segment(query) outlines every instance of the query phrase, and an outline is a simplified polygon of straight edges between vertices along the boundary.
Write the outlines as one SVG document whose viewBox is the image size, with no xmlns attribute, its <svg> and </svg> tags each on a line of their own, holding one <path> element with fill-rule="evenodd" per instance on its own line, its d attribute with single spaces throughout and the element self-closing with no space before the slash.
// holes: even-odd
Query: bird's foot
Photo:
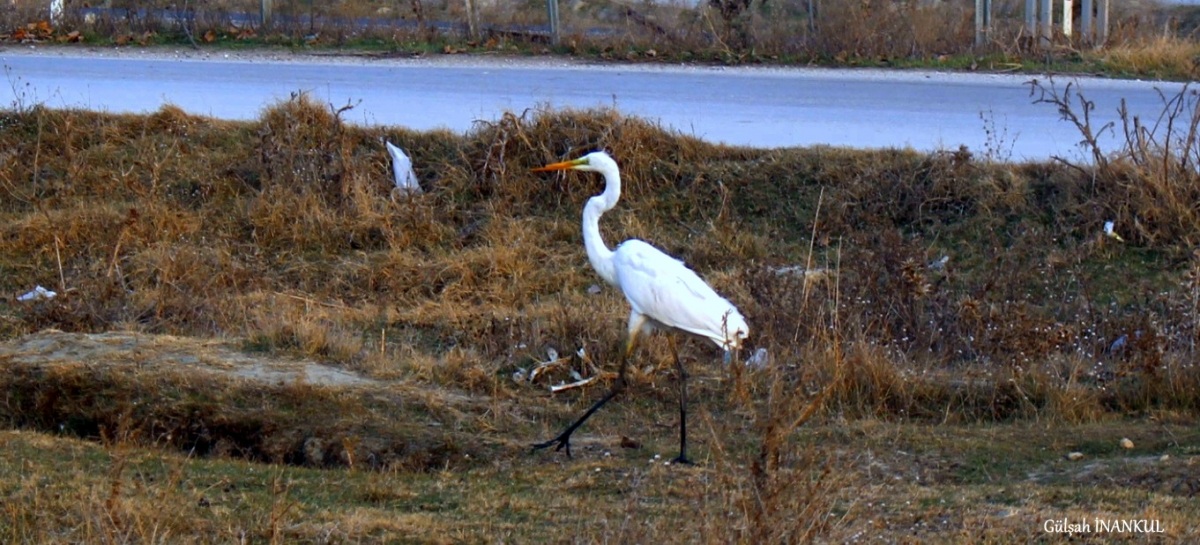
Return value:
<svg viewBox="0 0 1200 545">
<path fill-rule="evenodd" d="M 565 450 L 566 454 L 571 459 L 571 451 L 569 442 L 570 434 L 562 435 L 550 440 L 532 445 L 533 450 L 538 450 L 557 445 L 554 451 Z"/>
<path fill-rule="evenodd" d="M 681 455 L 671 460 L 670 463 L 674 465 L 675 464 L 693 466 L 696 464 L 686 456 L 682 454 Z"/>
</svg>

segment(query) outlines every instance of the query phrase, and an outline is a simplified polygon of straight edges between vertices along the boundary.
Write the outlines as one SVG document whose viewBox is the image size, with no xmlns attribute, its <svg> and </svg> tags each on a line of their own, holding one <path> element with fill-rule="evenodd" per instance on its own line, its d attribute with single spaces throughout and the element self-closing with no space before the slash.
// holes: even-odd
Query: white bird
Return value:
<svg viewBox="0 0 1200 545">
<path fill-rule="evenodd" d="M 418 179 L 412 167 L 412 162 L 402 149 L 385 140 L 385 144 L 392 159 L 393 171 L 396 189 L 403 193 L 421 194 L 422 190 L 418 182 Z"/>
<path fill-rule="evenodd" d="M 589 199 L 584 208 L 582 221 L 584 245 L 590 262 L 601 278 L 622 291 L 631 307 L 626 345 L 616 381 L 611 391 L 597 402 L 580 418 L 554 439 L 534 445 L 535 450 L 555 445 L 557 450 L 565 449 L 570 457 L 569 438 L 574 431 L 596 411 L 625 387 L 625 370 L 639 334 L 648 333 L 655 328 L 681 331 L 708 339 L 726 351 L 727 359 L 730 350 L 738 349 L 750 331 L 743 316 L 733 304 L 719 295 L 694 272 L 683 263 L 642 240 L 630 239 L 611 251 L 603 242 L 599 228 L 600 215 L 614 207 L 620 197 L 621 179 L 617 163 L 605 152 L 593 152 L 579 159 L 551 164 L 534 170 L 538 172 L 565 170 L 576 170 L 601 173 L 607 183 L 604 192 Z M 680 378 L 680 456 L 674 462 L 690 463 L 686 456 L 686 376 L 671 336 L 670 344 Z"/>
</svg>

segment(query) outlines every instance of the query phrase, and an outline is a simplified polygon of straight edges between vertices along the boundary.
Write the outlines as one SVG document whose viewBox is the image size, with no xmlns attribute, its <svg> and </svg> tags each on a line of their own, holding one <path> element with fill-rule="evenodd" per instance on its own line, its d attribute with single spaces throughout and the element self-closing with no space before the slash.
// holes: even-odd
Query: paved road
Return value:
<svg viewBox="0 0 1200 545">
<path fill-rule="evenodd" d="M 759 68 L 728 68 L 594 65 L 556 60 L 497 60 L 475 57 L 443 57 L 425 60 L 352 60 L 285 55 L 201 54 L 189 51 L 79 50 L 14 48 L 0 52 L 9 85 L 0 85 L 0 104 L 41 102 L 51 107 L 75 107 L 121 112 L 146 112 L 170 102 L 192 113 L 232 119 L 255 119 L 264 108 L 300 89 L 335 105 L 359 103 L 346 117 L 355 123 L 404 126 L 421 130 L 440 128 L 466 132 L 476 120 L 495 120 L 506 110 L 518 112 L 539 106 L 574 107 L 615 106 L 625 113 L 655 119 L 664 125 L 712 141 L 760 147 L 807 146 L 817 144 L 859 147 L 911 147 L 922 150 L 955 149 L 964 144 L 979 153 L 993 147 L 1000 159 L 1035 160 L 1055 155 L 1079 159 L 1077 131 L 1058 118 L 1053 106 L 1032 104 L 1023 76 L 902 71 Z M 1127 98 L 1133 111 L 1152 118 L 1162 109 L 1156 86 L 1173 93 L 1179 84 L 1083 79 L 1078 84 L 1096 105 L 1097 122 L 1115 119 L 1119 100 Z M 1000 135 L 989 138 L 987 127 Z"/>
</svg>

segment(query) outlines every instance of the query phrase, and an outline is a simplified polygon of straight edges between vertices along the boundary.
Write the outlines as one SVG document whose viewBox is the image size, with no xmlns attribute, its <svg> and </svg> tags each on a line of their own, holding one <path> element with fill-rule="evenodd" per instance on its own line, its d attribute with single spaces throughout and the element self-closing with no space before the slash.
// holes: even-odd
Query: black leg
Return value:
<svg viewBox="0 0 1200 545">
<path fill-rule="evenodd" d="M 669 341 L 673 357 L 678 371 L 680 384 L 680 452 L 679 456 L 671 461 L 675 463 L 691 465 L 694 463 L 686 456 L 686 385 L 687 375 L 683 365 L 678 355 L 674 336 L 672 336 Z"/>
<path fill-rule="evenodd" d="M 633 343 L 631 340 L 627 345 L 626 354 L 621 360 L 617 378 L 611 390 L 584 413 L 581 417 L 553 439 L 532 445 L 533 450 L 537 450 L 556 445 L 555 451 L 564 449 L 569 459 L 571 455 L 569 440 L 574 431 L 586 421 L 592 414 L 623 390 L 626 384 L 625 373 L 629 354 L 632 350 Z"/>
<path fill-rule="evenodd" d="M 619 376 L 612 389 L 583 414 L 577 421 L 572 424 L 556 437 L 548 441 L 539 443 L 532 445 L 533 449 L 542 449 L 557 444 L 556 451 L 565 449 L 567 455 L 570 459 L 571 455 L 569 440 L 572 433 L 580 426 L 595 412 L 602 406 L 615 396 L 624 388 L 625 382 L 623 377 Z"/>
</svg>

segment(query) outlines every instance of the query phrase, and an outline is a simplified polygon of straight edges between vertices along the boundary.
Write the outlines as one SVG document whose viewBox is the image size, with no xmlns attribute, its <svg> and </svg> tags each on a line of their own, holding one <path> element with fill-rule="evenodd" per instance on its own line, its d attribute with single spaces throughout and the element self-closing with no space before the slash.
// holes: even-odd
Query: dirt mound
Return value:
<svg viewBox="0 0 1200 545">
<path fill-rule="evenodd" d="M 124 332 L 88 334 L 47 330 L 0 344 L 0 393 L 7 401 L 0 409 L 0 421 L 11 427 L 38 430 L 104 441 L 164 446 L 201 456 L 224 456 L 315 467 L 355 466 L 416 469 L 441 468 L 481 457 L 491 447 L 480 441 L 476 401 L 458 392 L 407 382 L 387 383 L 314 361 L 244 353 L 231 341 Z"/>
<path fill-rule="evenodd" d="M 94 334 L 72 333 L 49 329 L 0 345 L 0 362 L 6 365 L 44 365 L 81 363 L 180 372 L 197 372 L 210 373 L 229 378 L 270 383 L 278 385 L 296 383 L 324 386 L 341 386 L 380 385 L 377 381 L 331 366 L 307 360 L 284 359 L 265 355 L 249 355 L 240 351 L 231 341 L 189 338 L 167 335 L 152 335 L 134 332 L 110 332 Z"/>
</svg>

